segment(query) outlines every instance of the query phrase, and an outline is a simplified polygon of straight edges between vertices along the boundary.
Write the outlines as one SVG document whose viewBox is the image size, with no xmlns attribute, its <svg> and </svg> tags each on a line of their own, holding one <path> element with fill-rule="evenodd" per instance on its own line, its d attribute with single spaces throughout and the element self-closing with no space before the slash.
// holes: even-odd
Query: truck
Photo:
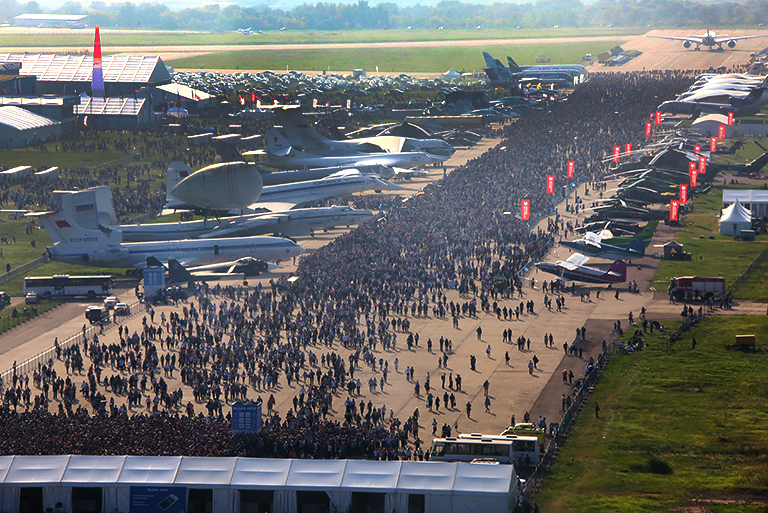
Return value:
<svg viewBox="0 0 768 513">
<path fill-rule="evenodd" d="M 708 277 L 687 276 L 683 277 L 675 277 L 671 279 L 668 291 L 671 296 L 678 300 L 688 299 L 689 300 L 702 300 L 706 301 L 712 298 L 721 296 L 725 291 L 725 279 L 721 277 Z"/>
</svg>

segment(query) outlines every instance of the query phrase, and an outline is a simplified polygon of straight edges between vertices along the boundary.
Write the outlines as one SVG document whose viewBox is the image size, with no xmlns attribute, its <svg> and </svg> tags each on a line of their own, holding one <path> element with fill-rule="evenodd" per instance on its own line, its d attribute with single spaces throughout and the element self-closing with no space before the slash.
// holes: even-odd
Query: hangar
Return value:
<svg viewBox="0 0 768 513">
<path fill-rule="evenodd" d="M 148 101 L 144 99 L 124 98 L 83 98 L 80 105 L 75 106 L 74 111 L 83 124 L 91 128 L 110 129 L 123 129 L 146 125 L 150 123 L 152 116 Z"/>
<path fill-rule="evenodd" d="M 103 511 L 188 513 L 244 513 L 248 512 L 293 513 L 309 511 L 425 513 L 430 512 L 448 513 L 511 512 L 517 503 L 517 477 L 513 466 L 463 463 L 394 461 L 273 459 L 212 457 L 96 456 L 61 455 L 57 456 L 0 456 L 0 509 L 7 512 L 54 510 L 87 513 L 99 513 Z"/>
<path fill-rule="evenodd" d="M 78 95 L 84 93 L 92 95 L 91 87 L 93 60 L 91 55 L 22 54 L 0 53 L 0 65 L 9 62 L 21 62 L 20 75 L 31 75 L 37 77 L 37 93 L 41 95 L 47 94 L 60 95 Z M 106 96 L 117 97 L 133 96 L 134 91 L 149 87 L 154 87 L 171 82 L 171 77 L 161 58 L 157 56 L 103 56 L 102 67 Z"/>
<path fill-rule="evenodd" d="M 34 142 L 38 142 L 56 139 L 61 136 L 62 127 L 61 123 L 16 106 L 0 106 L 0 147 L 7 148 L 22 147 Z"/>
</svg>

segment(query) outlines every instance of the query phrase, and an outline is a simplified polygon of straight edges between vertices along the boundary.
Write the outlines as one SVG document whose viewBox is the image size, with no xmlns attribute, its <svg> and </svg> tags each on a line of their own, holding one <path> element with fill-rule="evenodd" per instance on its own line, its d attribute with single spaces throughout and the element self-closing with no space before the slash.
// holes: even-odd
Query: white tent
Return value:
<svg viewBox="0 0 768 513">
<path fill-rule="evenodd" d="M 407 513 L 415 501 L 429 512 L 448 513 L 511 512 L 516 504 L 517 478 L 513 466 L 463 463 L 339 460 L 308 460 L 232 458 L 120 456 L 2 456 L 0 460 L 0 511 L 15 512 L 20 510 L 24 488 L 34 488 L 46 509 L 61 501 L 64 511 L 73 511 L 73 490 L 101 488 L 102 511 L 130 511 L 133 502 L 156 489 L 171 493 L 177 501 L 174 511 L 183 511 L 185 494 L 207 492 L 209 499 L 208 508 L 214 513 L 235 513 L 240 511 L 241 495 L 251 490 L 272 494 L 273 511 L 297 513 L 302 503 L 302 493 L 320 492 L 336 511 L 345 512 L 368 500 L 383 500 L 386 512 Z"/>
<path fill-rule="evenodd" d="M 447 81 L 457 81 L 461 79 L 462 78 L 462 74 L 456 71 L 451 68 L 447 72 L 443 73 L 442 78 Z"/>
<path fill-rule="evenodd" d="M 752 227 L 752 217 L 751 212 L 741 205 L 740 201 L 737 199 L 733 204 L 723 210 L 719 223 L 719 234 L 724 235 L 735 236 L 740 235 L 742 230 L 750 230 Z"/>
<path fill-rule="evenodd" d="M 172 107 L 167 111 L 167 115 L 170 117 L 183 118 L 187 118 L 189 114 L 187 110 L 187 109 L 179 107 Z"/>
</svg>

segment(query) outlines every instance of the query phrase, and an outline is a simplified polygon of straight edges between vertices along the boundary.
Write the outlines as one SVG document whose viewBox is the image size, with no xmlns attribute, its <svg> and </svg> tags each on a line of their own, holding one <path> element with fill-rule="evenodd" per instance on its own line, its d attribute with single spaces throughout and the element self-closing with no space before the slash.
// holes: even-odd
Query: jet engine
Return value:
<svg viewBox="0 0 768 513">
<path fill-rule="evenodd" d="M 727 46 L 730 48 L 734 48 L 736 45 L 736 41 L 732 40 L 731 40 L 727 42 Z"/>
<path fill-rule="evenodd" d="M 684 41 L 683 44 L 684 48 L 688 49 L 689 48 L 691 47 L 691 43 L 688 41 Z"/>
</svg>

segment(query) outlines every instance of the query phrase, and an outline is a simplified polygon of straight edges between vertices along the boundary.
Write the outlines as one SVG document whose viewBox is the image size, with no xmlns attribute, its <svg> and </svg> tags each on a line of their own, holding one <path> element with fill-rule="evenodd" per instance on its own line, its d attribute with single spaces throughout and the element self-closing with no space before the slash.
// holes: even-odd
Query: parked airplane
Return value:
<svg viewBox="0 0 768 513">
<path fill-rule="evenodd" d="M 248 210 L 264 209 L 271 210 L 286 210 L 302 203 L 335 197 L 370 190 L 400 190 L 404 187 L 381 180 L 377 175 L 362 175 L 355 169 L 350 169 L 322 179 L 263 187 L 258 201 L 251 204 L 244 208 L 232 209 L 227 208 L 224 203 L 219 207 L 215 201 L 208 199 L 203 203 L 198 204 L 187 201 L 195 197 L 178 198 L 175 193 L 184 180 L 179 180 L 185 169 L 187 173 L 191 172 L 187 166 L 180 162 L 176 162 L 168 167 L 168 182 L 165 209 L 177 210 L 195 208 L 225 211 L 226 210 L 240 210 L 233 213 L 244 213 Z"/>
<path fill-rule="evenodd" d="M 575 78 L 576 76 L 587 75 L 589 73 L 586 67 L 580 64 L 558 64 L 519 66 L 512 58 L 508 56 L 507 59 L 510 71 L 514 74 L 515 73 L 554 72 L 567 73 L 571 79 Z"/>
<path fill-rule="evenodd" d="M 764 37 L 768 37 L 764 35 L 730 37 L 724 34 L 719 36 L 713 31 L 708 29 L 704 34 L 684 37 L 662 36 L 649 36 L 647 37 L 679 41 L 682 41 L 683 47 L 689 49 L 694 43 L 696 46 L 694 50 L 698 51 L 702 45 L 710 48 L 717 46 L 719 50 L 723 50 L 723 44 L 727 44 L 730 49 L 736 47 L 736 41 Z"/>
<path fill-rule="evenodd" d="M 349 166 L 362 165 L 372 165 L 395 166 L 401 167 L 423 165 L 444 162 L 448 157 L 417 152 L 375 153 L 339 156 L 319 156 L 294 149 L 276 128 L 270 128 L 266 130 L 267 144 L 267 151 L 246 152 L 244 155 L 266 154 L 267 159 L 261 162 L 263 165 L 280 169 L 294 169 L 345 165 Z"/>
<path fill-rule="evenodd" d="M 592 232 L 587 232 L 582 238 L 572 241 L 561 241 L 560 244 L 567 247 L 576 252 L 592 257 L 628 259 L 637 258 L 642 258 L 645 254 L 645 246 L 642 239 L 635 239 L 625 248 L 603 243 L 601 237 Z"/>
<path fill-rule="evenodd" d="M 335 227 L 356 225 L 374 216 L 371 212 L 355 210 L 347 206 L 331 206 L 333 207 L 312 208 L 244 215 L 214 220 L 210 219 L 185 222 L 123 225 L 110 227 L 121 231 L 125 242 L 143 242 L 177 240 L 197 238 L 201 239 L 250 236 L 272 234 L 292 237 L 304 235 L 313 235 L 316 230 L 327 230 Z"/>
<path fill-rule="evenodd" d="M 583 266 L 590 259 L 581 253 L 575 253 L 566 260 L 554 263 L 542 262 L 535 264 L 539 269 L 543 271 L 560 277 L 565 280 L 586 282 L 587 283 L 622 283 L 626 281 L 626 264 L 621 260 L 616 260 L 606 272 L 599 269 Z"/>
<path fill-rule="evenodd" d="M 199 208 L 217 210 L 243 209 L 256 202 L 262 193 L 263 185 L 261 174 L 255 165 L 242 161 L 238 162 L 225 162 L 208 166 L 194 172 L 181 162 L 173 162 L 169 165 L 168 174 L 170 178 L 173 171 L 178 179 L 172 188 L 168 188 L 176 198 Z"/>
<path fill-rule="evenodd" d="M 283 134 L 290 145 L 305 152 L 320 156 L 349 155 L 364 155 L 377 153 L 423 152 L 444 157 L 449 157 L 456 151 L 451 145 L 440 139 L 417 139 L 408 137 L 392 136 L 383 136 L 369 137 L 341 140 L 334 140 L 323 137 L 313 128 L 300 111 L 300 106 L 281 106 L 274 109 L 275 124 L 282 127 Z"/>
<path fill-rule="evenodd" d="M 195 240 L 152 242 L 122 243 L 122 234 L 118 229 L 86 230 L 77 225 L 61 212 L 47 212 L 33 215 L 38 217 L 55 244 L 47 249 L 52 260 L 78 264 L 116 268 L 145 267 L 147 257 L 154 257 L 161 261 L 167 261 L 172 258 L 186 265 L 202 265 L 230 261 L 247 256 L 269 261 L 278 261 L 305 253 L 304 248 L 287 239 L 272 237 L 250 237 L 207 240 Z"/>
<path fill-rule="evenodd" d="M 169 259 L 167 267 L 154 257 L 147 257 L 147 265 L 151 267 L 166 267 L 168 274 L 168 283 L 184 283 L 213 280 L 241 275 L 245 278 L 258 275 L 273 269 L 279 268 L 280 266 L 250 257 L 246 257 L 230 262 L 191 267 L 186 267 L 174 259 Z"/>
</svg>

